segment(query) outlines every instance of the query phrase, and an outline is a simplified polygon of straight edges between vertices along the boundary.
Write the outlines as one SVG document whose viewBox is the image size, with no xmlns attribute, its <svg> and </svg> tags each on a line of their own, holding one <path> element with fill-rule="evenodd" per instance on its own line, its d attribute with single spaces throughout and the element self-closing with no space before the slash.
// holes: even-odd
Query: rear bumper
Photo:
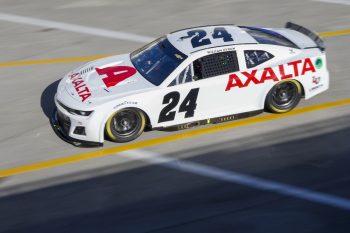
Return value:
<svg viewBox="0 0 350 233">
<path fill-rule="evenodd" d="M 73 138 L 68 135 L 65 130 L 63 125 L 61 125 L 58 119 L 57 113 L 57 109 L 55 108 L 50 119 L 50 122 L 53 129 L 57 136 L 58 136 L 63 140 L 75 146 L 80 147 L 96 147 L 103 146 L 103 143 L 98 142 L 86 141 Z"/>
</svg>

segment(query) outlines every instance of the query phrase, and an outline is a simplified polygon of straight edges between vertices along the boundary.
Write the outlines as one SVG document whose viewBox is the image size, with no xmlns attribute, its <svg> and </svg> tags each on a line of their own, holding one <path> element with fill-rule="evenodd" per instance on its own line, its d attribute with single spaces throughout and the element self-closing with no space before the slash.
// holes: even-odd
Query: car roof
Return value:
<svg viewBox="0 0 350 233">
<path fill-rule="evenodd" d="M 183 53 L 187 55 L 196 51 L 202 50 L 204 49 L 217 47 L 229 45 L 248 44 L 257 44 L 258 42 L 244 30 L 238 26 L 232 25 L 225 24 L 221 25 L 214 25 L 188 28 L 180 30 L 170 33 L 166 36 L 170 43 Z M 192 36 L 189 37 L 188 32 L 197 30 L 201 30 L 205 31 L 206 35 L 204 38 L 210 39 L 210 44 L 196 47 L 193 47 L 191 41 Z M 222 38 L 213 39 L 212 36 L 215 28 L 224 28 L 232 37 L 234 41 L 229 41 L 225 42 Z"/>
</svg>

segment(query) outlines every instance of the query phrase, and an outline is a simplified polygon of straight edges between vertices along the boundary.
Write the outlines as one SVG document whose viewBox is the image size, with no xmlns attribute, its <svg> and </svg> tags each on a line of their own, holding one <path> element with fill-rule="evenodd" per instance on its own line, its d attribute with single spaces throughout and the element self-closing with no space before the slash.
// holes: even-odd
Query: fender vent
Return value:
<svg viewBox="0 0 350 233">
<path fill-rule="evenodd" d="M 91 66 L 91 67 L 86 68 L 81 70 L 80 72 L 80 76 L 81 75 L 85 74 L 93 70 L 95 68 Z"/>
</svg>

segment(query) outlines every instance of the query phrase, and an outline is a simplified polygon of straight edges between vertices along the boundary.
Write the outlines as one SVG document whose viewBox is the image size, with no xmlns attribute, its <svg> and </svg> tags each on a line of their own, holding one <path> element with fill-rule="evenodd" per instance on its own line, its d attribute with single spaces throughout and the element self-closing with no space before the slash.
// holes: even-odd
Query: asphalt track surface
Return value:
<svg viewBox="0 0 350 233">
<path fill-rule="evenodd" d="M 24 1 L 0 0 L 0 112 L 0 232 L 294 232 L 350 232 L 350 143 L 350 65 L 350 1 L 257 1 L 119 1 L 105 0 L 67 1 L 44 1 L 40 0 Z M 225 23 L 274 27 L 283 26 L 286 21 L 293 21 L 319 32 L 324 32 L 331 83 L 329 91 L 300 104 L 297 113 L 279 117 L 272 117 L 266 114 L 228 124 L 206 126 L 192 130 L 172 132 L 147 132 L 134 142 L 124 145 L 106 142 L 104 148 L 76 148 L 60 140 L 51 129 L 48 118 L 53 106 L 53 97 L 58 80 L 74 67 L 101 56 L 129 52 L 139 47 L 148 40 L 175 30 L 191 26 Z M 42 166 L 44 161 L 51 161 L 50 166 Z"/>
</svg>

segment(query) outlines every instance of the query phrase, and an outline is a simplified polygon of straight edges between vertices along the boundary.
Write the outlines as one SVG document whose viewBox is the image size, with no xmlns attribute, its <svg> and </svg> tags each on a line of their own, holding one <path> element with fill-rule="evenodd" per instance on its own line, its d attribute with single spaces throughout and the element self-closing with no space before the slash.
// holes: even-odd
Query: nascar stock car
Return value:
<svg viewBox="0 0 350 233">
<path fill-rule="evenodd" d="M 218 25 L 189 28 L 173 32 L 156 40 L 129 54 L 113 56 L 90 62 L 70 72 L 60 81 L 55 98 L 56 110 L 52 122 L 55 130 L 64 139 L 78 146 L 94 146 L 103 145 L 105 135 L 114 142 L 127 142 L 136 138 L 146 129 L 157 129 L 169 127 L 187 128 L 197 123 L 215 123 L 234 119 L 241 114 L 264 110 L 274 113 L 282 113 L 292 110 L 302 98 L 308 99 L 328 89 L 329 83 L 329 74 L 326 64 L 325 47 L 321 38 L 314 32 L 293 23 L 287 23 L 285 28 L 263 28 L 229 25 Z"/>
</svg>

